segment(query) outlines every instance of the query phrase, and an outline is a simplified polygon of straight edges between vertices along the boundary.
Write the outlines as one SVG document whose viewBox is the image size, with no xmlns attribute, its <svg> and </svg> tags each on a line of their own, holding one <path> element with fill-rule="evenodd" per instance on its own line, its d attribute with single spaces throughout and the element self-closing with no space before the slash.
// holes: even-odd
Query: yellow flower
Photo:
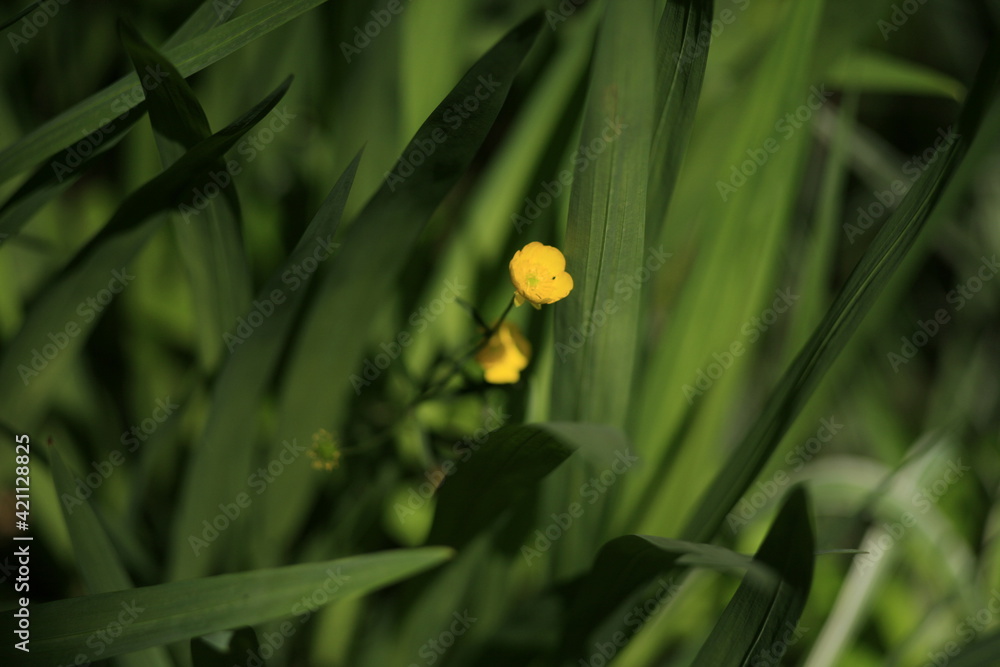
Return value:
<svg viewBox="0 0 1000 667">
<path fill-rule="evenodd" d="M 531 347 L 516 325 L 504 321 L 485 346 L 475 356 L 475 360 L 484 370 L 484 376 L 486 381 L 493 384 L 507 384 L 517 382 L 520 376 L 520 372 L 527 366 L 531 353 Z"/>
<path fill-rule="evenodd" d="M 559 249 L 535 241 L 516 252 L 509 264 L 510 276 L 515 289 L 515 305 L 520 306 L 526 301 L 531 303 L 536 309 L 540 309 L 541 305 L 553 303 L 567 296 L 573 288 L 573 279 L 565 270 L 565 257 Z"/>
</svg>

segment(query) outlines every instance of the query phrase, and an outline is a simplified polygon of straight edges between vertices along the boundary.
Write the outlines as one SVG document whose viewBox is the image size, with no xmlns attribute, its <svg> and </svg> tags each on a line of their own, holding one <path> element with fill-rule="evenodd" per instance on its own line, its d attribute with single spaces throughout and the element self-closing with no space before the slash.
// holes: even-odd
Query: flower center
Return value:
<svg viewBox="0 0 1000 667">
<path fill-rule="evenodd" d="M 526 277 L 527 282 L 530 287 L 534 288 L 539 284 L 540 280 L 534 273 L 529 273 Z"/>
</svg>

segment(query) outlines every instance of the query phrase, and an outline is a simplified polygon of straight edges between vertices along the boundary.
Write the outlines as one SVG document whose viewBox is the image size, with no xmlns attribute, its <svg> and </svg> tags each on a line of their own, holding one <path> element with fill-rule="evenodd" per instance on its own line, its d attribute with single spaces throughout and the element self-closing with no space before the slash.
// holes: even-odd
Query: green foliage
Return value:
<svg viewBox="0 0 1000 667">
<path fill-rule="evenodd" d="M 214 0 L 192 7 L 153 3 L 118 17 L 110 8 L 36 2 L 6 20 L 0 122 L 0 437 L 7 499 L 30 467 L 29 541 L 31 587 L 2 600 L 13 611 L 30 595 L 30 653 L 14 647 L 18 618 L 5 613 L 3 664 L 237 665 L 750 665 L 993 665 L 997 648 L 1000 548 L 994 539 L 1000 476 L 997 365 L 1000 142 L 1000 15 L 986 5 L 805 0 L 653 0 L 532 3 Z M 562 251 L 575 289 L 552 305 L 511 307 L 510 257 L 535 240 Z M 487 384 L 479 364 L 489 354 L 520 366 L 516 383 Z M 501 319 L 521 331 L 532 349 L 490 336 Z"/>
</svg>

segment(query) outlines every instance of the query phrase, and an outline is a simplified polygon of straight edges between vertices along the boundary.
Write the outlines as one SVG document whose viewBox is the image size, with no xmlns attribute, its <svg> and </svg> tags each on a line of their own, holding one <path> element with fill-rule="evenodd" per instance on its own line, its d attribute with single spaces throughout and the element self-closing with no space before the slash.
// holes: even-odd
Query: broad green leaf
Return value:
<svg viewBox="0 0 1000 667">
<path fill-rule="evenodd" d="M 37 156 L 52 154 L 70 145 L 82 134 L 90 132 L 108 120 L 139 103 L 142 98 L 132 95 L 132 91 L 141 85 L 136 75 L 128 75 L 45 123 L 0 152 L 0 182 L 4 182 L 37 162 Z M 325 1 L 321 0 L 275 0 L 268 4 L 200 34 L 168 51 L 166 56 L 183 76 L 187 77 L 218 61 Z"/>
<path fill-rule="evenodd" d="M 698 43 L 699 36 L 712 32 L 713 0 L 668 0 L 660 20 L 656 38 L 656 107 L 654 111 L 655 125 L 650 152 L 649 180 L 647 196 L 646 243 L 648 248 L 659 236 L 688 143 L 700 94 L 709 48 Z"/>
<path fill-rule="evenodd" d="M 642 268 L 650 142 L 653 134 L 654 26 L 655 10 L 653 1 L 609 2 L 599 30 L 581 135 L 581 145 L 601 147 L 580 157 L 591 163 L 575 175 L 571 193 L 564 252 L 575 287 L 568 297 L 556 305 L 555 346 L 557 359 L 553 378 L 552 411 L 554 419 L 587 421 L 623 427 L 630 399 L 641 302 L 636 276 Z"/>
<path fill-rule="evenodd" d="M 283 383 L 277 432 L 279 439 L 308 438 L 319 428 L 338 429 L 351 395 L 364 389 L 361 373 L 371 325 L 386 302 L 427 220 L 465 171 L 492 126 L 523 58 L 531 47 L 542 21 L 538 14 L 519 24 L 477 61 L 419 129 L 382 185 L 343 236 L 343 253 L 320 284 L 311 311 L 305 316 Z M 306 460 L 300 460 L 287 467 L 262 499 L 267 514 L 264 527 L 254 535 L 258 543 L 254 553 L 269 562 L 272 550 L 299 529 L 315 487 Z M 459 116 L 454 109 L 479 91 L 479 104 Z M 271 454 L 277 454 L 281 446 L 276 442 Z M 317 395 L 317 386 L 325 389 Z"/>
<path fill-rule="evenodd" d="M 754 665 L 779 661 L 792 641 L 798 641 L 804 630 L 797 626 L 812 584 L 815 545 L 807 495 L 801 486 L 791 490 L 754 559 L 772 568 L 778 576 L 778 580 L 762 581 L 758 578 L 745 577 L 693 663 L 693 667 L 750 667 Z"/>
<path fill-rule="evenodd" d="M 257 422 L 247 416 L 254 414 L 281 358 L 308 287 L 316 273 L 302 275 L 294 270 L 319 257 L 327 262 L 336 250 L 331 240 L 337 231 L 361 156 L 360 151 L 341 175 L 288 258 L 272 275 L 258 293 L 256 301 L 271 304 L 275 310 L 258 327 L 248 330 L 238 327 L 225 333 L 227 347 L 230 353 L 214 385 L 212 407 L 204 430 L 196 445 L 186 477 L 174 524 L 171 560 L 172 579 L 184 579 L 208 573 L 220 547 L 213 545 L 211 554 L 198 554 L 189 542 L 189 535 L 201 535 L 201 521 L 215 516 L 219 503 L 229 502 L 240 493 L 249 491 L 246 482 L 254 448 L 250 446 L 256 434 Z M 230 536 L 224 535 L 218 539 L 225 543 Z M 252 310 L 244 314 L 244 321 Z"/>
<path fill-rule="evenodd" d="M 363 595 L 412 576 L 443 563 L 451 557 L 452 551 L 443 547 L 381 552 L 328 561 L 232 574 L 72 598 L 31 606 L 32 632 L 29 652 L 21 657 L 20 665 L 46 667 L 61 663 L 70 664 L 81 654 L 87 660 L 102 659 L 228 629 L 233 629 L 279 619 L 291 619 L 289 623 L 300 624 L 308 618 L 301 599 L 323 590 L 328 601 Z M 5 615 L 5 634 L 11 637 L 12 615 Z M 120 634 L 112 638 L 108 629 L 116 633 L 120 626 Z"/>
<path fill-rule="evenodd" d="M 490 434 L 484 443 L 473 442 L 458 460 L 444 463 L 441 471 L 445 476 L 439 491 L 436 511 L 429 542 L 459 547 L 490 525 L 492 521 L 527 493 L 581 446 L 590 450 L 589 455 L 597 456 L 605 449 L 603 459 L 623 441 L 621 433 L 615 429 L 598 425 L 553 423 L 503 427 Z"/>
<path fill-rule="evenodd" d="M 912 187 L 894 212 L 879 230 L 822 321 L 769 396 L 764 409 L 712 482 L 683 533 L 685 539 L 704 541 L 711 539 L 725 517 L 757 476 L 822 377 L 854 332 L 915 241 L 973 140 L 988 107 L 996 101 L 1000 83 L 1000 47 L 994 46 L 985 56 L 954 132 L 953 142 Z"/>
<path fill-rule="evenodd" d="M 91 506 L 89 499 L 79 500 L 77 493 L 77 481 L 62 459 L 56 447 L 51 447 L 51 465 L 57 492 L 60 498 L 71 500 L 60 502 L 73 545 L 75 560 L 90 593 L 102 593 L 132 589 L 133 584 L 105 530 Z M 156 647 L 120 657 L 121 665 L 140 667 L 147 665 L 155 667 L 169 667 L 172 663 L 164 649 Z"/>
<path fill-rule="evenodd" d="M 163 218 L 151 216 L 184 200 L 193 186 L 204 180 L 206 171 L 254 125 L 274 107 L 287 90 L 291 80 L 287 81 L 234 122 L 195 146 L 169 168 L 128 196 L 102 230 L 84 247 L 43 292 L 33 305 L 22 327 L 5 348 L 0 365 L 0 418 L 13 424 L 30 423 L 43 408 L 48 391 L 58 380 L 58 369 L 64 367 L 82 346 L 100 315 L 94 308 L 87 308 L 87 300 L 112 285 L 121 292 L 130 281 L 127 266 L 158 229 Z M 55 356 L 43 356 L 41 351 L 47 344 L 58 350 Z"/>
</svg>

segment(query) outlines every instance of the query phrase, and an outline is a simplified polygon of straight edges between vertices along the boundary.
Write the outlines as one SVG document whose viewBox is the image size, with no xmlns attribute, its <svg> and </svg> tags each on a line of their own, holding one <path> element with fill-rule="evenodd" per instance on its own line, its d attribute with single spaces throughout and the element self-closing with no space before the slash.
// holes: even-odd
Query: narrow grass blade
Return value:
<svg viewBox="0 0 1000 667">
<path fill-rule="evenodd" d="M 56 489 L 60 498 L 72 498 L 69 502 L 60 503 L 73 545 L 76 561 L 90 594 L 132 590 L 133 585 L 102 525 L 90 505 L 90 500 L 77 500 L 77 484 L 74 476 L 62 459 L 56 447 L 51 447 L 51 465 Z M 121 665 L 140 667 L 147 665 L 154 667 L 169 667 L 172 663 L 164 649 L 156 647 L 120 657 Z"/>
<path fill-rule="evenodd" d="M 775 660 L 774 649 L 783 645 L 787 649 L 789 636 L 798 638 L 797 623 L 809 594 L 813 576 L 815 541 L 809 513 L 808 499 L 803 487 L 795 487 L 790 492 L 754 559 L 771 567 L 779 575 L 776 581 L 763 581 L 748 577 L 743 581 L 692 664 L 693 667 L 747 667 Z"/>
<path fill-rule="evenodd" d="M 18 232 L 44 204 L 61 194 L 105 152 L 117 144 L 144 115 L 146 106 L 143 100 L 102 128 L 98 128 L 69 148 L 54 153 L 0 208 L 0 238 L 9 238 Z M 164 45 L 166 50 L 197 36 L 221 23 L 221 15 L 214 6 L 215 0 L 206 0 Z M 94 147 L 88 157 L 82 157 L 77 150 L 78 146 Z"/>
<path fill-rule="evenodd" d="M 826 315 L 770 395 L 763 411 L 709 486 L 683 534 L 684 539 L 707 542 L 713 536 L 725 517 L 764 466 L 815 387 L 858 326 L 913 244 L 973 140 L 987 108 L 996 100 L 1000 83 L 1000 47 L 995 46 L 985 56 L 957 125 L 953 142 L 915 184 L 880 230 L 851 274 Z"/>
<path fill-rule="evenodd" d="M 142 101 L 132 97 L 129 92 L 140 83 L 136 75 L 129 75 L 93 95 L 37 128 L 0 152 L 0 184 L 35 164 L 39 155 L 49 155 L 70 145 L 82 134 L 89 132 Z M 197 72 L 231 54 L 251 42 L 324 2 L 326 0 L 275 0 L 270 3 L 196 36 L 165 53 L 167 57 L 185 77 Z"/>
<path fill-rule="evenodd" d="M 559 420 L 581 420 L 623 427 L 630 399 L 641 301 L 633 276 L 642 268 L 650 142 L 652 134 L 654 100 L 650 92 L 655 79 L 653 25 L 656 13 L 653 1 L 608 3 L 599 32 L 580 140 L 584 146 L 601 145 L 601 149 L 585 154 L 590 164 L 575 176 L 571 194 L 565 246 L 567 269 L 574 279 L 574 291 L 556 306 L 555 342 L 558 360 L 553 375 L 552 418 Z"/>
<path fill-rule="evenodd" d="M 0 238 L 14 237 L 41 207 L 73 185 L 103 154 L 118 143 L 145 114 L 145 103 L 132 109 L 128 116 L 107 127 L 107 132 L 96 130 L 81 140 L 80 145 L 95 147 L 88 157 L 81 157 L 76 146 L 55 153 L 42 164 L 8 199 L 0 209 Z"/>
<path fill-rule="evenodd" d="M 102 230 L 85 246 L 43 292 L 34 304 L 20 330 L 4 349 L 0 365 L 0 419 L 13 423 L 30 423 L 41 410 L 50 387 L 56 383 L 59 368 L 64 366 L 82 346 L 100 316 L 94 309 L 86 310 L 87 300 L 106 287 L 118 271 L 120 284 L 127 282 L 127 265 L 158 229 L 162 219 L 152 216 L 184 199 L 212 165 L 279 102 L 291 82 L 287 80 L 274 91 L 237 120 L 194 147 L 168 169 L 129 195 Z M 58 344 L 59 351 L 53 359 L 41 355 L 40 347 Z"/>
<path fill-rule="evenodd" d="M 698 41 L 712 30 L 713 0 L 668 0 L 660 20 L 656 38 L 656 107 L 654 113 L 655 126 L 651 145 L 647 196 L 646 247 L 661 236 L 661 230 L 689 139 L 700 94 L 709 48 Z"/>
<path fill-rule="evenodd" d="M 201 555 L 189 544 L 189 535 L 199 535 L 202 529 L 201 522 L 214 516 L 220 503 L 230 502 L 241 492 L 247 492 L 246 482 L 258 423 L 248 416 L 257 411 L 264 392 L 286 347 L 289 336 L 315 272 L 302 278 L 293 270 L 308 260 L 316 261 L 316 256 L 330 258 L 335 250 L 331 240 L 337 230 L 361 157 L 360 151 L 344 171 L 285 262 L 274 272 L 258 293 L 258 301 L 273 303 L 276 295 L 282 302 L 274 304 L 275 311 L 252 331 L 226 331 L 225 340 L 230 353 L 214 385 L 212 405 L 204 431 L 197 442 L 185 480 L 173 529 L 171 564 L 171 579 L 182 579 L 199 576 L 211 571 L 212 555 Z M 218 538 L 225 543 L 230 537 L 227 532 Z M 221 550 L 216 544 L 211 554 L 215 554 Z"/>
<path fill-rule="evenodd" d="M 119 36 L 132 62 L 141 83 L 147 108 L 154 131 L 189 149 L 211 134 L 208 119 L 189 84 L 171 63 L 145 40 L 131 24 L 121 20 L 118 26 Z"/>
<path fill-rule="evenodd" d="M 296 623 L 303 622 L 302 598 L 323 590 L 330 601 L 366 594 L 439 565 L 451 557 L 452 551 L 443 547 L 381 552 L 329 561 L 233 574 L 92 595 L 33 605 L 31 609 L 32 628 L 31 651 L 21 657 L 20 665 L 46 667 L 59 663 L 70 664 L 81 654 L 88 660 L 102 659 L 211 633 L 295 616 Z M 5 634 L 11 636 L 12 617 L 8 615 L 4 622 Z M 120 634 L 111 639 L 108 627 L 121 628 Z"/>
<path fill-rule="evenodd" d="M 174 220 L 181 258 L 186 267 L 198 320 L 199 354 L 204 369 L 214 368 L 221 354 L 223 330 L 232 324 L 250 301 L 251 284 L 240 228 L 240 207 L 234 180 L 223 156 L 209 167 L 214 175 L 225 174 L 229 181 L 217 184 L 224 201 L 201 194 L 208 201 L 200 208 L 182 207 L 183 216 L 175 215 Z M 192 89 L 172 64 L 126 22 L 119 22 L 120 37 L 142 82 L 150 117 L 165 168 L 170 166 L 177 157 L 212 135 L 208 118 Z"/>
<path fill-rule="evenodd" d="M 952 77 L 924 66 L 876 51 L 859 50 L 848 54 L 833 65 L 829 72 L 830 85 L 843 89 L 858 91 L 869 91 L 886 94 L 909 94 L 943 96 L 960 101 L 964 96 L 966 91 L 961 83 Z"/>
</svg>

